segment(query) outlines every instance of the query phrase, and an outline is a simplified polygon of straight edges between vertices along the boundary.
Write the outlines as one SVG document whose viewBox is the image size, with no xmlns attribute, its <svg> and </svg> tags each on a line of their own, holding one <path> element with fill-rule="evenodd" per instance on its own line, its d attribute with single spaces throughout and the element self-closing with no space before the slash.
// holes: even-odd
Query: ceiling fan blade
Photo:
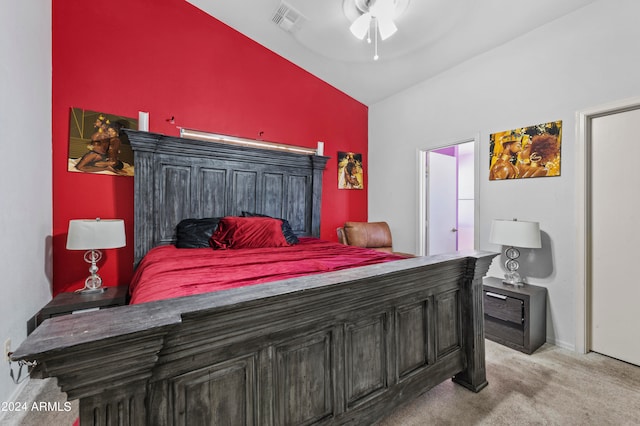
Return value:
<svg viewBox="0 0 640 426">
<path fill-rule="evenodd" d="M 357 18 L 350 26 L 350 30 L 354 36 L 361 40 L 363 39 L 370 27 L 371 17 L 371 13 L 367 12 Z"/>
<path fill-rule="evenodd" d="M 378 28 L 381 36 L 381 40 L 385 40 L 394 34 L 397 30 L 396 26 L 392 19 L 382 16 L 376 18 L 378 21 Z"/>
</svg>

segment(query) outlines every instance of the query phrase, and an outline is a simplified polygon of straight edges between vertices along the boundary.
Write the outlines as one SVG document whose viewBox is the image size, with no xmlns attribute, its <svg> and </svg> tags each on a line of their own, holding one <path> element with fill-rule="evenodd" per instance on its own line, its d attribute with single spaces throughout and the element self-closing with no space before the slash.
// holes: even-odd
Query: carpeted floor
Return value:
<svg viewBox="0 0 640 426">
<path fill-rule="evenodd" d="M 640 426 L 640 367 L 635 366 L 594 353 L 582 355 L 547 344 L 531 355 L 523 354 L 490 341 L 486 341 L 488 387 L 476 394 L 448 380 L 410 402 L 379 422 L 379 426 L 470 425 L 534 425 L 582 426 L 591 425 Z M 5 417 L 0 417 L 0 424 L 4 426 L 71 426 L 77 417 L 77 402 L 73 401 L 70 411 L 29 411 L 21 413 L 4 413 Z M 25 402 L 35 401 L 64 404 L 65 399 L 53 380 L 30 380 L 19 399 Z"/>
<path fill-rule="evenodd" d="M 565 426 L 606 425 L 625 426 L 640 425 L 640 368 L 596 353 L 582 355 L 547 344 L 530 356 L 486 340 L 487 379 L 490 384 L 479 393 L 475 394 L 449 381 L 443 383 L 422 395 L 380 422 L 378 426 L 471 425 L 554 425 Z"/>
<path fill-rule="evenodd" d="M 13 410 L 2 413 L 5 417 L 0 416 L 0 425 L 5 426 L 72 426 L 78 417 L 78 401 L 67 402 L 66 395 L 60 391 L 55 379 L 30 379 L 18 397 L 15 402 L 26 409 Z"/>
</svg>

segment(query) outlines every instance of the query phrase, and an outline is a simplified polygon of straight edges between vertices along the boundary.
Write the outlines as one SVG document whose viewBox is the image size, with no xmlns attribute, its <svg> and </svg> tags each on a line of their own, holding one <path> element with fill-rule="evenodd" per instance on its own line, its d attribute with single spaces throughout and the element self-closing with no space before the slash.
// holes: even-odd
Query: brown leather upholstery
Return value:
<svg viewBox="0 0 640 426">
<path fill-rule="evenodd" d="M 370 248 L 386 252 L 392 252 L 392 238 L 390 228 L 386 222 L 346 222 L 343 228 L 337 228 L 338 238 L 341 243 L 354 246 Z"/>
<path fill-rule="evenodd" d="M 339 243 L 346 245 L 348 245 L 344 231 L 344 228 L 342 227 L 338 227 L 336 231 L 337 231 L 337 234 Z"/>
</svg>

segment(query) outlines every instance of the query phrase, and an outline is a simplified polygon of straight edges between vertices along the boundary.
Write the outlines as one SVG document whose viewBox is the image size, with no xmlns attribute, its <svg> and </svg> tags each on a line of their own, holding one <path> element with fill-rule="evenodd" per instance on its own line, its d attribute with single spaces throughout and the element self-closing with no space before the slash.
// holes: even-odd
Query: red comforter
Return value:
<svg viewBox="0 0 640 426">
<path fill-rule="evenodd" d="M 334 243 L 313 238 L 300 238 L 300 244 L 288 247 L 227 250 L 215 250 L 207 248 L 189 249 L 179 249 L 172 245 L 162 246 L 150 250 L 140 263 L 134 275 L 130 288 L 132 304 L 209 292 L 262 283 L 313 274 L 326 272 L 396 260 L 405 259 L 401 256 Z"/>
</svg>

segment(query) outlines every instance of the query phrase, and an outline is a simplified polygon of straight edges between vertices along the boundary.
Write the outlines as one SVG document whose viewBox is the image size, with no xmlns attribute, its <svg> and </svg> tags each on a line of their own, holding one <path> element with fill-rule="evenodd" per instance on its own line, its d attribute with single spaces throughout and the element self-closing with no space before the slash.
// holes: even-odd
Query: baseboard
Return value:
<svg viewBox="0 0 640 426">
<path fill-rule="evenodd" d="M 548 343 L 556 346 L 563 349 L 569 350 L 575 352 L 575 344 L 567 342 L 554 339 L 547 336 L 546 341 Z"/>
</svg>

